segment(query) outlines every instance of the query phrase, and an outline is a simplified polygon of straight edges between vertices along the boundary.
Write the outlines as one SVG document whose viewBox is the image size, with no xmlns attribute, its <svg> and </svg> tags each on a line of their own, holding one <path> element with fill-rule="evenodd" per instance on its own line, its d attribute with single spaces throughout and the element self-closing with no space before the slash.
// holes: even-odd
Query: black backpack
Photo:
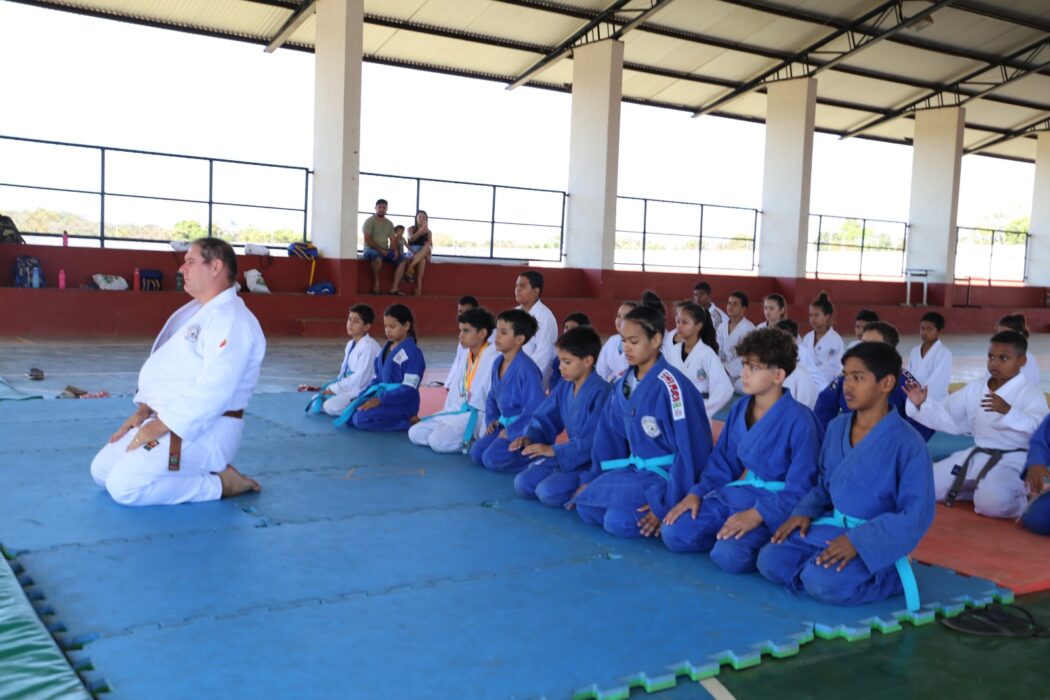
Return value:
<svg viewBox="0 0 1050 700">
<path fill-rule="evenodd" d="M 12 218 L 8 216 L 0 214 L 0 243 L 13 243 L 22 244 L 24 241 Z"/>
</svg>

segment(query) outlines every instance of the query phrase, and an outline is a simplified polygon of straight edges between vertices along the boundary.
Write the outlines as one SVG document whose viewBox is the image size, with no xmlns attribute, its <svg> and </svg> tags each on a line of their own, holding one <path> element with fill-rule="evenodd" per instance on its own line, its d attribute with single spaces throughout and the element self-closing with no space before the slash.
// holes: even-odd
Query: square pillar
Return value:
<svg viewBox="0 0 1050 700">
<path fill-rule="evenodd" d="M 316 21 L 313 174 L 313 193 L 311 219 L 312 240 L 323 256 L 338 259 L 356 259 L 358 238 L 357 215 L 359 191 L 359 165 L 363 23 L 363 0 L 317 0 Z"/>
<path fill-rule="evenodd" d="M 1038 134 L 1038 141 L 1033 196 L 1029 228 L 1030 236 L 1028 246 L 1027 263 L 1028 285 L 1050 287 L 1050 132 L 1044 132 Z"/>
<path fill-rule="evenodd" d="M 923 268 L 931 270 L 928 281 L 952 284 L 954 280 L 957 236 L 957 215 L 965 117 L 965 109 L 960 107 L 918 111 L 916 115 L 913 145 L 913 160 L 906 260 L 907 268 Z"/>
<path fill-rule="evenodd" d="M 768 87 L 767 102 L 761 222 L 758 256 L 758 271 L 760 275 L 788 278 L 804 278 L 807 250 L 817 81 L 811 78 L 775 82 Z"/>
<path fill-rule="evenodd" d="M 566 213 L 566 266 L 594 270 L 611 270 L 613 266 L 615 240 L 623 61 L 624 46 L 620 41 L 605 40 L 574 49 L 568 194 Z"/>
</svg>

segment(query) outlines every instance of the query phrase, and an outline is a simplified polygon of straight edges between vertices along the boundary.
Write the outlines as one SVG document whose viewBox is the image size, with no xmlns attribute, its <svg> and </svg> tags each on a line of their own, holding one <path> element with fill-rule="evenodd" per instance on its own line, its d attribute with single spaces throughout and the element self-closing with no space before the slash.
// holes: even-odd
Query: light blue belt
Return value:
<svg viewBox="0 0 1050 700">
<path fill-rule="evenodd" d="M 318 393 L 311 399 L 310 403 L 306 406 L 305 411 L 309 414 L 316 415 L 321 413 L 323 404 L 327 398 L 323 396 L 323 392 L 340 380 L 334 380 L 323 385 Z"/>
<path fill-rule="evenodd" d="M 475 432 L 479 413 L 478 409 L 468 403 L 470 402 L 464 402 L 459 409 L 455 410 L 439 412 L 421 419 L 421 421 L 425 421 L 442 416 L 448 416 L 461 415 L 465 413 L 470 413 L 462 438 L 463 448 L 463 452 L 467 453 Z"/>
<path fill-rule="evenodd" d="M 516 421 L 517 421 L 521 414 L 509 417 L 501 415 L 498 421 L 501 426 L 505 428 L 508 427 Z"/>
<path fill-rule="evenodd" d="M 381 396 L 384 392 L 392 390 L 403 385 L 400 383 L 381 383 L 370 386 L 364 391 L 344 410 L 340 416 L 333 421 L 334 426 L 339 427 L 347 424 L 351 419 L 361 405 L 370 398 L 377 395 Z"/>
<path fill-rule="evenodd" d="M 782 481 L 769 481 L 758 478 L 752 472 L 748 471 L 742 479 L 727 483 L 726 486 L 734 487 L 745 486 L 750 486 L 767 490 L 773 492 L 778 492 L 783 491 L 786 487 L 786 483 Z"/>
<path fill-rule="evenodd" d="M 625 468 L 633 466 L 640 470 L 654 472 L 666 480 L 669 480 L 669 473 L 662 467 L 671 465 L 674 461 L 676 455 L 672 454 L 649 458 L 641 458 L 633 454 L 626 458 L 611 460 L 605 460 L 601 462 L 601 469 L 605 471 Z"/>
<path fill-rule="evenodd" d="M 904 556 L 895 561 L 895 567 L 903 585 L 906 601 L 907 609 L 913 612 L 919 610 L 921 606 L 920 596 L 916 579 L 908 556 Z M 867 520 L 846 515 L 835 508 L 833 515 L 820 518 L 813 521 L 811 525 L 831 525 L 846 529 L 852 529 L 866 522 Z"/>
</svg>

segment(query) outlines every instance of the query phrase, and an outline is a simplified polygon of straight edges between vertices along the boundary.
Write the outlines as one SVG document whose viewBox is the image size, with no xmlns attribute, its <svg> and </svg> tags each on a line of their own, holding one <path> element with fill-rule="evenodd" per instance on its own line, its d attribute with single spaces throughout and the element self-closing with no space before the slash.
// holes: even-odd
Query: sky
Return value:
<svg viewBox="0 0 1050 700">
<path fill-rule="evenodd" d="M 0 135 L 26 137 L 309 167 L 312 157 L 313 54 L 288 50 L 265 55 L 261 46 L 209 38 L 0 2 L 0 91 L 7 105 L 0 112 Z M 361 171 L 564 190 L 567 184 L 570 95 L 526 87 L 507 92 L 502 84 L 367 64 L 363 68 Z M 619 182 L 620 195 L 760 208 L 765 129 L 762 125 L 708 116 L 693 120 L 686 112 L 623 104 Z M 814 143 L 811 209 L 813 213 L 899 220 L 907 219 L 911 163 L 910 147 L 817 134 Z M 958 224 L 978 225 L 996 216 L 1015 218 L 1029 213 L 1034 173 L 1033 165 L 967 155 L 963 162 Z M 98 178 L 95 164 L 65 153 L 58 173 L 50 151 L 17 149 L 0 140 L 0 180 L 49 178 L 47 184 L 94 189 Z M 148 169 L 128 178 L 126 186 L 196 197 L 201 185 L 193 165 Z M 12 189 L 0 188 L 0 210 L 11 207 Z M 302 191 L 287 185 L 290 199 L 301 203 Z"/>
</svg>

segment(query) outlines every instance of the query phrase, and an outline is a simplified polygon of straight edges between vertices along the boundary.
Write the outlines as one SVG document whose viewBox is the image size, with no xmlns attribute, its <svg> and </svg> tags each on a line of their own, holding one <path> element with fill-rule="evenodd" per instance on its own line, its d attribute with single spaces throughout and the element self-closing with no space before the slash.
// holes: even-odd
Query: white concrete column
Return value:
<svg viewBox="0 0 1050 700">
<path fill-rule="evenodd" d="M 358 237 L 357 216 L 359 188 L 359 163 L 363 21 L 363 0 L 318 0 L 316 16 L 314 127 L 312 238 L 323 256 L 333 258 L 356 258 Z"/>
<path fill-rule="evenodd" d="M 1030 234 L 1027 266 L 1029 285 L 1050 287 L 1050 132 L 1041 132 L 1038 136 L 1034 187 L 1029 230 Z"/>
<path fill-rule="evenodd" d="M 568 197 L 566 216 L 566 265 L 574 268 L 611 270 L 613 266 L 618 170 L 624 46 L 620 41 L 605 40 L 574 49 Z"/>
<path fill-rule="evenodd" d="M 767 90 L 766 128 L 761 221 L 757 269 L 762 276 L 804 278 L 807 249 L 817 82 L 813 77 L 772 83 Z"/>
<path fill-rule="evenodd" d="M 909 220 L 910 227 L 907 241 L 906 264 L 907 268 L 923 268 L 931 270 L 929 281 L 950 283 L 954 280 L 957 236 L 957 215 L 965 117 L 965 107 L 917 111 L 915 120 Z"/>
</svg>

